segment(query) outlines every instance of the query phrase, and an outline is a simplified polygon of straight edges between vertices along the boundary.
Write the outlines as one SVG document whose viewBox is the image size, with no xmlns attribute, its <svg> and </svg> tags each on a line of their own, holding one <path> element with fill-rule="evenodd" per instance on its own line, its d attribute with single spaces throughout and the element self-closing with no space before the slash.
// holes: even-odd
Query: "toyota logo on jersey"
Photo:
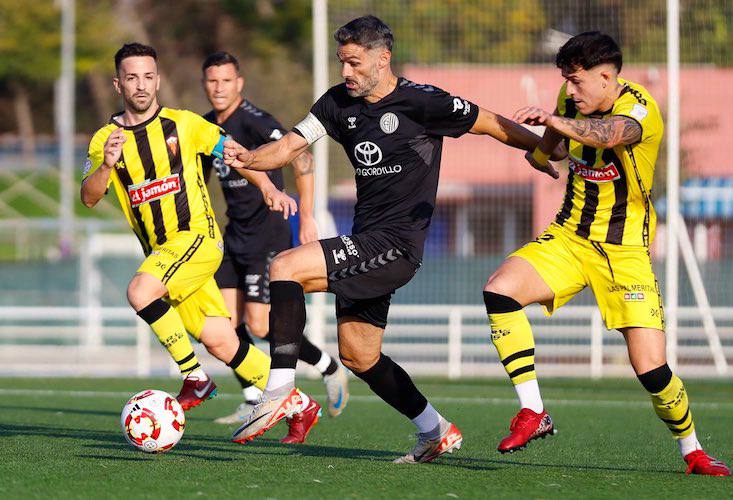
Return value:
<svg viewBox="0 0 733 500">
<path fill-rule="evenodd" d="M 376 144 L 370 141 L 365 141 L 356 145 L 354 149 L 354 155 L 357 161 L 363 165 L 368 166 L 376 165 L 382 161 L 382 151 Z"/>
<path fill-rule="evenodd" d="M 155 200 L 160 199 L 168 195 L 181 192 L 181 185 L 179 176 L 175 174 L 163 178 L 152 180 L 147 180 L 140 184 L 128 186 L 128 190 L 131 206 L 135 208 Z"/>
</svg>

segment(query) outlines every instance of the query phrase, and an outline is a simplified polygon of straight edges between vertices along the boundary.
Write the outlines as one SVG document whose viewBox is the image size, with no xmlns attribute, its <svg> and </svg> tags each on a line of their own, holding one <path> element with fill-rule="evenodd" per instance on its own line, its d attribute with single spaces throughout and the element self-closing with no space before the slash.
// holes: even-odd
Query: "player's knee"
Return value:
<svg viewBox="0 0 733 500">
<path fill-rule="evenodd" d="M 262 339 L 266 337 L 269 331 L 269 318 L 267 317 L 261 318 L 251 319 L 247 321 L 247 325 L 250 333 L 256 337 Z"/>
<path fill-rule="evenodd" d="M 356 374 L 366 372 L 379 361 L 380 353 L 373 355 L 363 353 L 343 352 L 339 352 L 339 357 L 342 364 L 347 368 Z"/>
<path fill-rule="evenodd" d="M 521 304 L 511 297 L 491 290 L 484 290 L 483 296 L 487 314 L 498 314 L 518 311 L 522 309 Z"/>
<path fill-rule="evenodd" d="M 130 282 L 127 289 L 127 299 L 129 303 L 137 312 L 152 302 L 162 297 L 164 293 L 159 290 L 159 287 L 154 286 L 142 277 L 144 276 L 137 273 Z"/>
<path fill-rule="evenodd" d="M 269 269 L 270 281 L 292 280 L 293 272 L 293 266 L 291 260 L 287 254 L 281 253 L 276 256 L 270 264 Z"/>
</svg>

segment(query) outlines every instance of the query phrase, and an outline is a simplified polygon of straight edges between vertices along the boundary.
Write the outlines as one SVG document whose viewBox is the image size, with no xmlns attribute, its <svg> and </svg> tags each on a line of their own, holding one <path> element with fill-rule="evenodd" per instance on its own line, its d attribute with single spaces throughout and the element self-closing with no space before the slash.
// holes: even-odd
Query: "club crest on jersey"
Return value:
<svg viewBox="0 0 733 500">
<path fill-rule="evenodd" d="M 181 185 L 179 176 L 174 174 L 163 178 L 152 180 L 148 180 L 139 184 L 128 186 L 128 193 L 131 205 L 134 208 L 150 202 L 181 191 Z"/>
<path fill-rule="evenodd" d="M 620 178 L 620 174 L 618 169 L 614 163 L 612 162 L 600 167 L 589 167 L 580 163 L 577 159 L 570 157 L 569 160 L 569 165 L 573 173 L 590 182 L 597 183 L 604 183 L 614 181 Z"/>
<path fill-rule="evenodd" d="M 383 132 L 387 134 L 390 134 L 396 131 L 399 125 L 399 119 L 395 114 L 391 112 L 386 112 L 380 119 L 380 127 Z"/>
<path fill-rule="evenodd" d="M 178 138 L 176 135 L 172 135 L 166 139 L 166 143 L 168 148 L 170 152 L 173 157 L 177 156 L 178 150 Z"/>
<path fill-rule="evenodd" d="M 357 161 L 363 165 L 368 166 L 376 165 L 382 161 L 382 151 L 376 144 L 370 141 L 364 141 L 357 144 L 354 149 L 354 155 Z"/>
</svg>

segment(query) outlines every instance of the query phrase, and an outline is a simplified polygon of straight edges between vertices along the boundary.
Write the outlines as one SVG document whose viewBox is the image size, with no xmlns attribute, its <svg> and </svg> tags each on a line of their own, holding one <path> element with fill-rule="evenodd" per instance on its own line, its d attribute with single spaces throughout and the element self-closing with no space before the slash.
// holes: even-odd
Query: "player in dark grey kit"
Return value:
<svg viewBox="0 0 733 500">
<path fill-rule="evenodd" d="M 417 463 L 430 461 L 461 446 L 462 434 L 430 405 L 403 369 L 380 351 L 391 295 L 397 289 L 409 282 L 420 266 L 427 231 L 435 205 L 443 136 L 458 137 L 468 132 L 489 135 L 509 145 L 532 151 L 540 138 L 518 124 L 432 86 L 416 84 L 392 74 L 390 65 L 393 36 L 388 26 L 372 15 L 351 21 L 334 33 L 345 82 L 332 88 L 314 104 L 309 115 L 283 138 L 250 152 L 234 141 L 225 142 L 225 163 L 233 167 L 268 170 L 284 166 L 322 136 L 329 135 L 343 146 L 356 173 L 357 198 L 352 234 L 308 244 L 279 254 L 271 265 L 271 371 L 262 401 L 235 434 L 234 441 L 249 440 L 271 428 L 296 405 L 299 397 L 294 387 L 294 368 L 305 322 L 304 292 L 328 291 L 335 294 L 340 356 L 344 364 L 369 385 L 377 395 L 417 425 L 418 444 L 396 463 Z M 545 171 L 557 178 L 557 173 L 549 167 Z"/>
<path fill-rule="evenodd" d="M 227 205 L 228 224 L 224 235 L 224 257 L 215 278 L 231 314 L 233 325 L 241 339 L 251 342 L 249 333 L 260 338 L 269 338 L 269 264 L 278 252 L 291 248 L 291 229 L 287 220 L 269 209 L 258 189 L 236 171 L 218 159 L 212 157 L 203 162 L 206 180 L 214 169 L 217 173 Z M 203 117 L 220 126 L 241 145 L 252 149 L 278 139 L 287 133 L 275 118 L 242 97 L 244 82 L 237 59 L 227 52 L 216 52 L 207 57 L 202 66 L 204 90 L 213 109 Z M 318 368 L 326 382 L 329 415 L 336 416 L 341 413 L 348 399 L 348 389 L 345 371 L 328 355 L 306 339 L 301 344 L 299 359 Z M 300 229 L 299 238 L 302 244 L 318 240 L 318 234 L 313 213 L 313 170 L 311 153 L 305 151 L 293 160 L 296 184 L 299 194 Z M 259 390 L 238 376 L 246 400 L 233 414 L 216 420 L 223 424 L 241 423 L 259 398 Z M 268 171 L 269 178 L 278 189 L 283 190 L 284 184 L 282 170 Z M 305 411 L 297 417 L 308 425 L 309 412 Z M 315 415 L 321 408 L 314 402 L 307 405 Z M 291 421 L 291 430 L 297 432 L 297 426 Z"/>
</svg>

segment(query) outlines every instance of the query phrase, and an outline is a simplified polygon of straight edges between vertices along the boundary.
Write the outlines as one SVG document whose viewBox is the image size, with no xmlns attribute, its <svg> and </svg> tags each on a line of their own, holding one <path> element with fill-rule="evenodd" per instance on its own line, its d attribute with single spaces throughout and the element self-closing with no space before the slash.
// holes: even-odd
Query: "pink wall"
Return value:
<svg viewBox="0 0 733 500">
<path fill-rule="evenodd" d="M 729 159 L 727 146 L 733 139 L 733 123 L 725 117 L 727 106 L 733 99 L 733 69 L 720 69 L 709 67 L 688 67 L 681 70 L 681 118 L 683 158 L 683 178 L 691 176 L 733 176 L 733 164 Z M 418 83 L 429 83 L 470 100 L 481 106 L 510 118 L 517 109 L 530 104 L 538 104 L 551 111 L 554 107 L 558 91 L 563 81 L 558 70 L 552 65 L 496 66 L 406 66 L 404 73 L 406 77 Z M 534 172 L 524 160 L 522 152 L 505 146 L 489 138 L 473 136 L 465 136 L 459 140 L 447 139 L 444 152 L 441 177 L 441 184 L 497 184 L 532 183 L 534 192 L 534 227 L 538 232 L 552 219 L 561 202 L 567 175 L 556 181 Z M 624 69 L 621 76 L 644 85 L 657 100 L 664 111 L 666 107 L 666 72 L 653 66 L 631 66 Z"/>
</svg>

